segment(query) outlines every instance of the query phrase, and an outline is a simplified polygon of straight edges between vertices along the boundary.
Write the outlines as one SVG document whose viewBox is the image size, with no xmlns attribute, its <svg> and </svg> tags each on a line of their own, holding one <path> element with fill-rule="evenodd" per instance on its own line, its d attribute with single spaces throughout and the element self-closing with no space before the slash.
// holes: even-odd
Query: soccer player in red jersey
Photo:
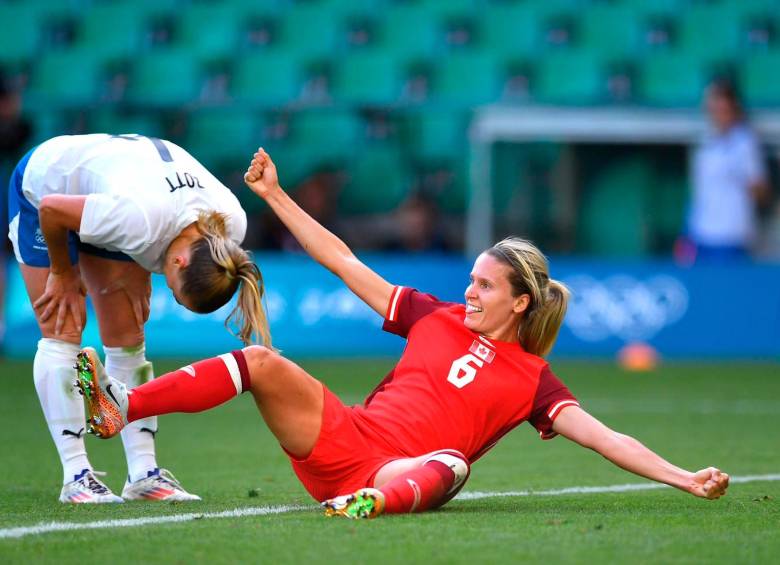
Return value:
<svg viewBox="0 0 780 565">
<path fill-rule="evenodd" d="M 456 495 L 469 476 L 470 465 L 517 425 L 528 420 L 546 440 L 558 434 L 596 451 L 621 468 L 705 498 L 715 499 L 726 493 L 729 477 L 713 466 L 693 473 L 672 465 L 631 437 L 615 432 L 584 411 L 567 387 L 553 374 L 544 358 L 552 348 L 565 313 L 569 291 L 549 276 L 546 258 L 529 241 L 513 238 L 503 240 L 481 254 L 474 263 L 463 304 L 446 303 L 407 287 L 393 286 L 358 260 L 346 245 L 297 206 L 280 187 L 275 166 L 262 148 L 255 155 L 245 177 L 248 187 L 265 200 L 311 256 L 342 279 L 352 291 L 385 319 L 384 329 L 407 339 L 407 346 L 396 367 L 359 406 L 347 407 L 316 379 L 268 347 L 252 346 L 190 365 L 129 391 L 105 374 L 94 350 L 83 350 L 79 360 L 79 382 L 87 400 L 93 432 L 105 438 L 115 434 L 129 422 L 152 415 L 207 410 L 249 390 L 263 418 L 291 460 L 293 469 L 309 493 L 326 507 L 326 513 L 356 518 L 388 513 L 417 512 L 441 506 Z"/>
</svg>

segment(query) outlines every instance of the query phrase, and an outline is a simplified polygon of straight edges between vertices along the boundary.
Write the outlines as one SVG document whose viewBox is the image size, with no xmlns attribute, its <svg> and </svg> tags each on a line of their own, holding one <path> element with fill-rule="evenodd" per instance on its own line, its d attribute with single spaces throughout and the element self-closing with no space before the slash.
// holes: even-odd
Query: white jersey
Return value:
<svg viewBox="0 0 780 565">
<path fill-rule="evenodd" d="M 693 163 L 693 191 L 689 221 L 690 236 L 698 243 L 715 246 L 748 246 L 754 238 L 756 226 L 753 198 L 751 192 L 752 186 L 766 178 L 765 170 L 759 142 L 754 133 L 745 125 L 738 125 L 723 133 L 709 132 L 698 146 Z"/>
<path fill-rule="evenodd" d="M 246 215 L 234 194 L 188 153 L 171 142 L 136 135 L 114 136 L 103 134 L 54 137 L 34 149 L 25 172 L 22 187 L 25 198 L 37 209 L 43 196 L 50 194 L 87 195 L 78 234 L 81 241 L 107 250 L 125 253 L 148 271 L 161 273 L 166 251 L 171 242 L 189 225 L 196 221 L 201 210 L 226 213 L 228 236 L 238 244 L 244 240 L 247 224 Z"/>
</svg>

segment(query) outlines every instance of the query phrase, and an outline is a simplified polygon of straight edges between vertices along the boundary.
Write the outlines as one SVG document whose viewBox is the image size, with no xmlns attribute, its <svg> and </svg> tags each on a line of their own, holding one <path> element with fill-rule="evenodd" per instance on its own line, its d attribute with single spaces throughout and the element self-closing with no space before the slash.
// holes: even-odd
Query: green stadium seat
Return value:
<svg viewBox="0 0 780 565">
<path fill-rule="evenodd" d="M 150 137 L 164 138 L 165 134 L 159 119 L 153 113 L 146 111 L 135 113 L 122 112 L 111 107 L 90 112 L 89 119 L 89 131 L 97 133 L 107 133 L 116 135 L 127 134 L 138 134 Z"/>
<path fill-rule="evenodd" d="M 471 107 L 495 102 L 501 98 L 503 84 L 506 77 L 497 57 L 493 53 L 474 51 L 455 53 L 444 59 L 436 66 L 432 82 L 432 98 L 438 102 L 457 107 Z"/>
<path fill-rule="evenodd" d="M 432 17 L 440 21 L 456 18 L 473 18 L 477 13 L 479 6 L 479 2 L 474 0 L 410 0 L 408 4 L 418 7 L 428 13 Z"/>
<path fill-rule="evenodd" d="M 592 104 L 601 100 L 604 96 L 606 88 L 605 72 L 598 58 L 585 51 L 567 51 L 552 52 L 540 59 L 536 65 L 532 76 L 531 85 L 532 97 L 540 102 L 562 104 Z"/>
<path fill-rule="evenodd" d="M 742 62 L 739 71 L 739 83 L 748 106 L 780 106 L 780 67 L 780 52 L 768 52 L 753 54 Z"/>
<path fill-rule="evenodd" d="M 233 7 L 217 3 L 199 4 L 188 7 L 179 17 L 175 35 L 177 44 L 193 53 L 202 61 L 208 62 L 215 60 L 226 59 L 234 55 L 240 43 L 241 13 Z"/>
<path fill-rule="evenodd" d="M 441 190 L 436 196 L 435 200 L 441 211 L 448 214 L 462 215 L 466 212 L 468 205 L 470 181 L 470 160 L 464 158 L 441 164 L 438 169 L 438 175 L 444 175 L 441 179 Z"/>
<path fill-rule="evenodd" d="M 468 119 L 468 113 L 453 111 L 427 110 L 420 112 L 416 112 L 404 117 L 402 121 L 402 135 L 404 146 L 409 148 L 412 158 L 417 161 L 439 161 L 460 160 L 464 159 L 468 149 L 467 139 Z"/>
<path fill-rule="evenodd" d="M 100 66 L 91 53 L 83 50 L 71 50 L 49 53 L 38 59 L 32 70 L 32 75 L 26 96 L 28 101 L 39 107 L 45 105 L 53 107 L 76 106 L 84 106 L 89 105 L 97 101 L 99 97 L 102 76 Z"/>
<path fill-rule="evenodd" d="M 708 77 L 703 67 L 697 59 L 678 52 L 665 51 L 652 54 L 645 58 L 639 69 L 636 88 L 639 99 L 646 103 L 661 106 L 695 106 L 700 102 Z"/>
<path fill-rule="evenodd" d="M 777 0 L 720 0 L 720 4 L 723 8 L 741 16 L 764 15 L 776 15 L 778 8 Z"/>
<path fill-rule="evenodd" d="M 652 175 L 652 170 L 646 161 L 637 158 L 616 160 L 591 179 L 580 197 L 580 214 L 577 239 L 580 252 L 599 255 L 636 257 L 645 254 L 647 249 L 645 208 L 648 180 Z"/>
<path fill-rule="evenodd" d="M 189 117 L 185 139 L 185 148 L 207 166 L 227 160 L 244 160 L 248 164 L 254 151 L 263 144 L 262 120 L 252 112 L 241 108 L 207 108 L 192 112 Z"/>
<path fill-rule="evenodd" d="M 286 53 L 270 50 L 246 55 L 235 61 L 230 86 L 230 92 L 236 101 L 246 104 L 261 106 L 276 106 L 289 104 L 293 102 L 300 96 L 304 82 L 304 72 L 298 60 Z"/>
<path fill-rule="evenodd" d="M 49 0 L 5 0 L 5 2 L 0 2 L 0 4 L 11 6 L 17 6 L 33 12 L 38 20 L 42 22 L 52 19 L 60 18 L 77 14 L 79 10 L 83 8 L 83 3 L 79 0 L 60 0 L 56 2 L 52 2 Z"/>
<path fill-rule="evenodd" d="M 348 179 L 339 196 L 339 208 L 343 213 L 352 214 L 386 213 L 392 211 L 403 201 L 407 194 L 409 179 L 404 163 L 397 148 L 388 146 L 370 146 L 357 153 L 347 168 Z"/>
<path fill-rule="evenodd" d="M 523 60 L 530 58 L 539 48 L 541 44 L 541 24 L 538 6 L 528 3 L 515 5 L 511 4 L 507 5 L 499 4 L 491 6 L 489 10 L 484 10 L 478 17 L 478 34 L 481 44 L 487 49 L 508 60 L 514 59 Z"/>
<path fill-rule="evenodd" d="M 4 22 L 2 26 L 2 33 L 0 33 L 0 64 L 16 64 L 30 60 L 34 57 L 40 40 L 40 24 L 38 16 L 34 10 L 23 4 L 0 4 L 0 22 Z"/>
<path fill-rule="evenodd" d="M 286 8 L 287 4 L 285 0 L 266 0 L 259 2 L 256 0 L 218 0 L 217 3 L 238 13 L 249 13 L 278 14 Z M 203 4 L 207 5 L 215 3 L 215 0 L 191 0 L 191 4 L 195 5 L 199 4 Z"/>
<path fill-rule="evenodd" d="M 174 107 L 191 103 L 198 98 L 200 86 L 200 70 L 193 56 L 189 52 L 180 50 L 166 50 L 146 54 L 136 59 L 133 63 L 129 79 L 126 97 L 131 103 L 156 107 Z"/>
<path fill-rule="evenodd" d="M 68 131 L 63 111 L 59 109 L 48 108 L 44 107 L 32 109 L 28 107 L 29 113 L 25 110 L 25 116 L 32 122 L 32 137 L 28 141 L 28 146 L 33 147 L 55 136 L 67 134 L 73 132 Z"/>
<path fill-rule="evenodd" d="M 354 158 L 355 151 L 365 143 L 366 135 L 366 127 L 360 117 L 352 112 L 337 110 L 308 110 L 293 114 L 289 121 L 289 133 L 284 140 L 269 140 L 266 148 L 275 160 L 282 179 L 287 187 L 293 187 L 314 172 L 321 169 L 344 170 Z"/>
<path fill-rule="evenodd" d="M 333 97 L 337 103 L 346 103 L 352 105 L 391 105 L 399 100 L 402 90 L 404 76 L 397 60 L 385 52 L 373 50 L 368 51 L 362 50 L 350 54 L 338 60 L 334 70 L 332 93 Z"/>
<path fill-rule="evenodd" d="M 308 60 L 329 59 L 337 48 L 342 46 L 343 19 L 340 15 L 318 5 L 296 4 L 287 11 L 279 21 L 275 42 L 279 49 Z"/>
<path fill-rule="evenodd" d="M 631 11 L 638 17 L 665 15 L 669 15 L 673 16 L 681 13 L 690 6 L 690 0 L 620 0 L 620 4 Z"/>
<path fill-rule="evenodd" d="M 304 180 L 320 168 L 338 168 L 343 166 L 343 162 L 334 163 L 325 158 L 313 147 L 308 144 L 299 142 L 282 142 L 269 141 L 264 147 L 272 157 L 277 168 L 281 184 L 287 191 L 292 191 Z"/>
<path fill-rule="evenodd" d="M 655 245 L 655 251 L 666 254 L 672 249 L 676 240 L 685 231 L 685 216 L 689 200 L 688 179 L 684 173 L 656 169 L 652 178 L 651 193 L 652 197 L 648 199 L 646 215 Z"/>
<path fill-rule="evenodd" d="M 325 10 L 340 16 L 349 16 L 370 15 L 376 13 L 376 9 L 381 9 L 383 4 L 383 0 L 362 0 L 358 2 L 354 0 L 304 0 L 301 4 L 314 7 Z"/>
<path fill-rule="evenodd" d="M 364 144 L 366 136 L 366 126 L 358 115 L 349 111 L 321 110 L 301 111 L 293 116 L 290 123 L 290 141 L 303 150 L 312 153 L 311 161 L 330 165 L 335 167 L 340 166 L 347 162 L 355 152 L 357 148 Z"/>
<path fill-rule="evenodd" d="M 738 54 L 740 43 L 740 19 L 737 14 L 727 8 L 716 5 L 694 5 L 683 11 L 679 18 L 678 25 L 679 33 L 678 48 L 690 56 L 694 56 L 704 63 L 710 63 L 730 60 Z"/>
<path fill-rule="evenodd" d="M 399 59 L 416 60 L 426 60 L 434 55 L 441 43 L 441 29 L 440 22 L 434 18 L 425 10 L 413 5 L 396 5 L 387 9 L 379 21 L 378 34 L 378 45 Z"/>
<path fill-rule="evenodd" d="M 89 8 L 105 6 L 111 5 L 116 6 L 126 5 L 134 8 L 138 12 L 144 16 L 173 14 L 182 9 L 182 0 L 88 0 Z M 83 0 L 69 0 L 77 4 L 84 4 Z M 45 0 L 35 0 L 42 2 Z"/>
<path fill-rule="evenodd" d="M 634 12 L 624 6 L 597 4 L 586 9 L 579 20 L 580 46 L 584 49 L 597 53 L 601 56 L 610 60 L 626 60 L 632 57 L 640 43 L 640 26 Z"/>
<path fill-rule="evenodd" d="M 82 16 L 77 29 L 75 47 L 89 49 L 102 56 L 104 60 L 125 59 L 133 57 L 138 53 L 143 41 L 143 34 L 147 21 L 143 11 L 128 3 L 102 3 L 89 8 Z"/>
</svg>

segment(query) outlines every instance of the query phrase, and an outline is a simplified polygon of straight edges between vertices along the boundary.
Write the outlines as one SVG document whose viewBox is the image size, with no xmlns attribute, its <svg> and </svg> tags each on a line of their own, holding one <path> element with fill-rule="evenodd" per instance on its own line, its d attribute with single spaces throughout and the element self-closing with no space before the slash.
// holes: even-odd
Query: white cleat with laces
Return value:
<svg viewBox="0 0 780 565">
<path fill-rule="evenodd" d="M 101 481 L 95 476 L 106 474 L 86 469 L 84 469 L 80 474 L 75 476 L 74 481 L 68 483 L 63 486 L 60 494 L 59 501 L 63 503 L 72 503 L 76 504 L 91 503 L 124 503 L 123 499 L 117 496 Z"/>
<path fill-rule="evenodd" d="M 127 481 L 122 492 L 122 497 L 126 500 L 143 500 L 166 501 L 182 502 L 183 501 L 198 501 L 202 499 L 198 496 L 187 492 L 169 470 L 157 468 L 148 472 L 147 477 L 134 482 Z"/>
</svg>

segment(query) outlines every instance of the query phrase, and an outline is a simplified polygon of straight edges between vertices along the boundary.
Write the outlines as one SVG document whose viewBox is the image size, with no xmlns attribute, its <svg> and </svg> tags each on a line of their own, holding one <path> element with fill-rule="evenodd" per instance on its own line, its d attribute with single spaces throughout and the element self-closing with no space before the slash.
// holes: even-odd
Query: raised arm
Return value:
<svg viewBox="0 0 780 565">
<path fill-rule="evenodd" d="M 32 306 L 37 309 L 42 306 L 46 306 L 40 316 L 40 321 L 44 322 L 56 311 L 57 315 L 55 327 L 55 335 L 60 334 L 69 312 L 73 317 L 77 328 L 81 332 L 82 320 L 80 313 L 85 292 L 78 272 L 71 263 L 68 248 L 68 231 L 79 231 L 86 196 L 52 194 L 43 197 L 39 206 L 39 219 L 42 233 L 47 245 L 50 262 L 50 272 L 44 292 Z"/>
<path fill-rule="evenodd" d="M 316 221 L 295 203 L 284 191 L 279 184 L 276 168 L 268 155 L 262 148 L 255 155 L 244 177 L 248 187 L 267 202 L 277 216 L 286 226 L 304 249 L 312 258 L 339 277 L 353 292 L 381 316 L 385 316 L 392 292 L 393 286 L 359 260 L 344 242 Z"/>
<path fill-rule="evenodd" d="M 613 431 L 598 420 L 577 406 L 568 406 L 560 413 L 553 423 L 554 431 L 583 446 L 594 450 L 619 467 L 641 476 L 670 485 L 699 497 L 715 499 L 725 494 L 729 481 L 729 475 L 712 466 L 694 473 L 687 471 L 668 462 L 632 437 Z"/>
</svg>

